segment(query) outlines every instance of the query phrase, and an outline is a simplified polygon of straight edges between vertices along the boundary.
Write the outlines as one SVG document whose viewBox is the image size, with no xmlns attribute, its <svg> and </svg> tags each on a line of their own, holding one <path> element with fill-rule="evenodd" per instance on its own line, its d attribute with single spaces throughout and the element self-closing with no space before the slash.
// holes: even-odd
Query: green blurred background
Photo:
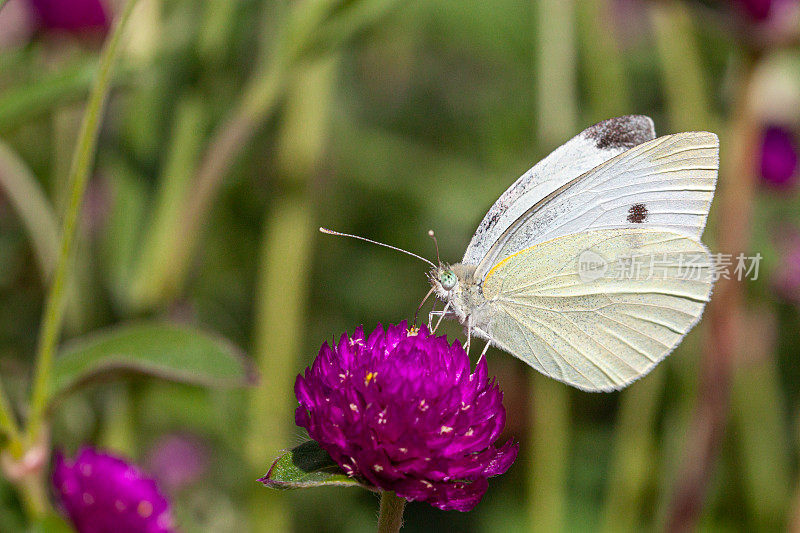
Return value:
<svg viewBox="0 0 800 533">
<path fill-rule="evenodd" d="M 763 254 L 758 281 L 722 283 L 704 320 L 657 370 L 619 394 L 587 394 L 547 380 L 509 355 L 490 349 L 488 363 L 505 393 L 507 432 L 522 444 L 521 455 L 507 475 L 493 480 L 484 501 L 471 513 L 441 512 L 421 503 L 407 506 L 405 531 L 627 531 L 673 529 L 781 531 L 800 526 L 798 393 L 800 382 L 800 197 L 793 178 L 776 186 L 759 174 L 763 129 L 776 125 L 797 137 L 800 130 L 800 55 L 797 1 L 777 1 L 769 17 L 754 15 L 746 2 L 599 0 L 292 0 L 139 0 L 127 30 L 84 207 L 64 338 L 135 319 L 157 317 L 194 324 L 229 338 L 251 357 L 262 375 L 258 386 L 247 390 L 212 390 L 143 379 L 100 384 L 71 397 L 60 407 L 52 432 L 53 445 L 71 451 L 87 441 L 120 452 L 157 471 L 165 440 L 181 440 L 198 467 L 168 489 L 183 531 L 373 531 L 379 500 L 368 492 L 332 488 L 273 493 L 256 482 L 280 450 L 299 444 L 305 436 L 293 424 L 293 379 L 313 358 L 322 342 L 349 330 L 410 319 L 427 289 L 425 265 L 399 253 L 317 233 L 320 225 L 369 237 L 434 257 L 427 229 L 436 230 L 443 260 L 457 262 L 486 209 L 511 182 L 555 147 L 597 120 L 635 112 L 653 117 L 658 135 L 700 128 L 720 134 L 722 167 L 719 188 L 705 240 L 714 252 Z M 32 23 L 21 0 L 9 0 L 0 15 L 0 174 L 21 166 L 41 186 L 24 217 L 6 189 L 0 192 L 0 371 L 15 403 L 24 399 L 59 219 L 66 196 L 65 178 L 103 37 L 99 32 L 49 31 Z M 0 531 L 22 531 L 23 517 L 15 492 L 0 478 Z M 464 338 L 459 326 L 447 324 L 449 338 Z"/>
</svg>

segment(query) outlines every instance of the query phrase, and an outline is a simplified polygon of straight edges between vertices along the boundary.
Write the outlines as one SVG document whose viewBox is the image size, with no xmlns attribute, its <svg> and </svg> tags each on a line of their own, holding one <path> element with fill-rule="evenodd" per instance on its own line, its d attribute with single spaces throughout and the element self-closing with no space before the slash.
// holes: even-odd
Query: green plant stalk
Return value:
<svg viewBox="0 0 800 533">
<path fill-rule="evenodd" d="M 591 112 L 590 122 L 594 123 L 606 119 L 631 113 L 629 85 L 627 81 L 622 55 L 615 37 L 613 24 L 609 0 L 584 0 L 576 4 L 579 24 L 580 49 L 584 67 L 583 74 L 586 80 L 589 104 Z"/>
<path fill-rule="evenodd" d="M 191 181 L 200 159 L 206 124 L 202 100 L 197 95 L 183 97 L 178 103 L 168 155 L 159 183 L 154 209 L 143 240 L 133 279 L 129 284 L 129 301 L 136 310 L 155 307 L 161 302 L 167 301 L 175 296 L 177 289 L 173 264 L 163 259 L 170 253 L 175 236 L 181 233 L 180 218 L 183 207 L 194 192 L 191 187 Z"/>
<path fill-rule="evenodd" d="M 658 400 L 665 384 L 666 370 L 662 365 L 622 393 L 618 417 L 615 427 L 615 443 L 606 488 L 605 503 L 602 515 L 601 531 L 610 533 L 619 532 L 635 532 L 641 529 L 640 521 L 642 510 L 641 502 L 646 501 L 643 496 L 652 478 L 654 458 L 657 448 L 653 438 L 654 422 L 657 418 Z"/>
<path fill-rule="evenodd" d="M 403 516 L 406 500 L 397 496 L 393 491 L 382 491 L 381 493 L 379 517 L 378 522 L 378 533 L 396 533 L 400 531 L 403 523 Z"/>
<path fill-rule="evenodd" d="M 8 397 L 1 379 L 0 380 L 0 434 L 5 433 L 9 440 L 9 450 L 14 457 L 18 459 L 22 456 L 23 450 L 20 429 L 16 419 Z"/>
<path fill-rule="evenodd" d="M 716 123 L 710 112 L 709 87 L 703 73 L 704 69 L 700 58 L 695 29 L 688 6 L 684 2 L 672 1 L 648 3 L 650 19 L 654 30 L 655 40 L 667 103 L 667 108 L 671 127 L 678 131 L 699 130 L 717 131 Z"/>
<path fill-rule="evenodd" d="M 566 510 L 566 481 L 569 445 L 569 399 L 567 387 L 530 369 L 530 385 L 532 389 L 531 422 L 527 448 L 528 462 L 528 500 L 527 513 L 531 531 L 559 531 L 565 528 Z M 578 123 L 576 66 L 575 4 L 574 0 L 543 0 L 536 3 L 536 65 L 537 69 L 535 102 L 537 123 L 536 138 L 540 147 L 555 147 L 574 135 Z"/>
<path fill-rule="evenodd" d="M 307 69 L 299 74 L 289 88 L 284 122 L 280 134 L 276 162 L 285 180 L 281 184 L 285 190 L 281 200 L 273 203 L 265 220 L 256 306 L 255 344 L 254 355 L 263 382 L 250 393 L 249 428 L 246 440 L 247 456 L 254 472 L 260 472 L 277 451 L 289 445 L 292 433 L 290 426 L 293 409 L 293 384 L 302 345 L 298 340 L 303 338 L 305 302 L 311 268 L 312 244 L 316 231 L 312 198 L 308 193 L 308 177 L 316 174 L 328 134 L 328 125 L 338 61 L 335 56 L 307 64 Z M 251 512 L 251 531 L 285 531 L 292 518 L 280 493 L 265 494 L 260 490 L 253 493 Z"/>
<path fill-rule="evenodd" d="M 98 76 L 89 98 L 69 177 L 70 193 L 64 220 L 62 238 L 51 287 L 46 301 L 38 345 L 31 401 L 31 413 L 27 430 L 28 444 L 35 442 L 40 434 L 49 398 L 50 376 L 56 347 L 63 323 L 66 284 L 72 261 L 73 248 L 78 230 L 78 221 L 89 176 L 94 160 L 102 116 L 111 85 L 112 72 L 120 47 L 122 32 L 137 0 L 127 0 L 114 28 L 101 54 Z"/>
</svg>

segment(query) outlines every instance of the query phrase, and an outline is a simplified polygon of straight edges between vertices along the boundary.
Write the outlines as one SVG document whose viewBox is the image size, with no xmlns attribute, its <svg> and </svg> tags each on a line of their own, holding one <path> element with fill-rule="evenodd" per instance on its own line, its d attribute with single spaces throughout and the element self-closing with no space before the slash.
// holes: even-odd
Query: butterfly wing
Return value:
<svg viewBox="0 0 800 533">
<path fill-rule="evenodd" d="M 617 155 L 639 144 L 653 139 L 655 135 L 653 121 L 647 116 L 630 115 L 606 120 L 588 128 L 554 151 L 524 174 L 504 192 L 487 213 L 477 229 L 465 253 L 462 264 L 478 264 L 491 247 L 509 226 L 532 205 L 570 181 Z"/>
<path fill-rule="evenodd" d="M 564 236 L 524 249 L 500 262 L 486 275 L 482 291 L 492 307 L 492 318 L 485 327 L 492 343 L 521 359 L 545 375 L 587 391 L 609 391 L 622 388 L 647 373 L 674 349 L 699 319 L 712 290 L 712 262 L 706 247 L 692 237 L 671 231 L 643 228 L 597 230 Z"/>
<path fill-rule="evenodd" d="M 562 186 L 534 203 L 528 202 L 528 208 L 506 227 L 476 264 L 478 277 L 482 276 L 500 260 L 535 244 L 566 235 L 604 228 L 649 227 L 667 229 L 699 239 L 704 229 L 717 180 L 719 144 L 716 134 L 705 132 L 685 132 L 666 136 L 642 143 L 614 157 Z"/>
</svg>

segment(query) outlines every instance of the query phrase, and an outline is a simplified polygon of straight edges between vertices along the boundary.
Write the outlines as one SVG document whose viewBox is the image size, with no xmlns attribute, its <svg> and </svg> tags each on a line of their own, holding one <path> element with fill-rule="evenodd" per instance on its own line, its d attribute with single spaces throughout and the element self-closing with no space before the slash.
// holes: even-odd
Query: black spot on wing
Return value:
<svg viewBox="0 0 800 533">
<path fill-rule="evenodd" d="M 631 223 L 642 223 L 646 220 L 648 215 L 648 211 L 645 204 L 638 203 L 631 206 L 628 212 L 627 220 Z"/>
<path fill-rule="evenodd" d="M 582 134 L 587 138 L 593 140 L 598 149 L 609 149 L 624 148 L 628 149 L 655 138 L 654 126 L 652 120 L 648 117 L 640 115 L 628 115 L 603 121 L 586 129 Z"/>
</svg>

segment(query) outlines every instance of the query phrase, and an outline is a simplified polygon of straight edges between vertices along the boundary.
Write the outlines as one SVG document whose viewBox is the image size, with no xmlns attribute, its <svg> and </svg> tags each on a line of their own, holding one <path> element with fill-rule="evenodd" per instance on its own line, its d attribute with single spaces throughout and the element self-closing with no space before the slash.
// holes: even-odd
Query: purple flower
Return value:
<svg viewBox="0 0 800 533">
<path fill-rule="evenodd" d="M 173 434 L 160 439 L 154 446 L 149 455 L 147 463 L 149 471 L 154 473 L 160 485 L 169 491 L 176 491 L 195 482 L 205 474 L 208 468 L 209 460 L 207 448 L 201 440 L 194 436 L 186 434 Z"/>
<path fill-rule="evenodd" d="M 781 188 L 788 188 L 794 185 L 797 179 L 798 161 L 798 146 L 797 139 L 791 131 L 778 126 L 769 126 L 763 132 L 760 157 L 760 171 L 763 182 L 771 186 Z"/>
<path fill-rule="evenodd" d="M 160 493 L 155 482 L 145 476 L 134 466 L 114 456 L 84 447 L 72 463 L 65 460 L 61 454 L 57 454 L 52 478 L 57 496 L 64 510 L 79 533 L 170 533 L 175 531 L 168 502 Z"/>
<path fill-rule="evenodd" d="M 110 22 L 107 10 L 101 0 L 30 0 L 42 26 L 48 30 L 63 31 L 73 33 L 82 33 L 88 31 L 99 31 L 104 32 L 108 30 Z"/>
<path fill-rule="evenodd" d="M 502 404 L 502 393 L 494 381 L 488 379 L 485 358 L 471 374 L 469 358 L 459 343 L 448 344 L 446 337 L 433 337 L 424 326 L 416 333 L 408 332 L 406 322 L 385 329 L 380 326 L 367 338 L 360 327 L 351 338 L 343 334 L 337 346 L 323 345 L 312 366 L 296 379 L 295 391 L 300 404 L 296 412 L 296 423 L 308 430 L 310 434 L 350 476 L 379 489 L 393 491 L 407 500 L 425 501 L 440 509 L 466 511 L 476 506 L 488 488 L 488 478 L 504 473 L 516 459 L 519 446 L 509 441 L 499 448 L 494 445 L 505 425 L 505 410 Z"/>
<path fill-rule="evenodd" d="M 769 16 L 773 4 L 773 0 L 737 0 L 736 2 L 741 10 L 752 19 L 759 22 L 766 20 Z"/>
</svg>

